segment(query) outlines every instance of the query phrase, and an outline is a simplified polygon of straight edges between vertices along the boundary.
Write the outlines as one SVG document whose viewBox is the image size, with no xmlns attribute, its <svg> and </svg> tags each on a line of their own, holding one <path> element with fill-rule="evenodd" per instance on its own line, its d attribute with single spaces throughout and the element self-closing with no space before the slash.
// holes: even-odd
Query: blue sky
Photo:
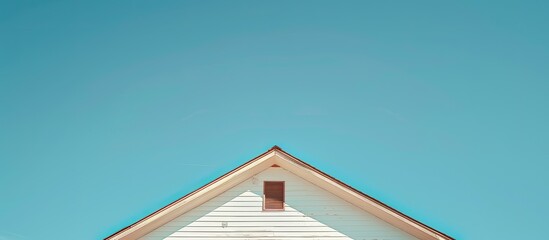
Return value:
<svg viewBox="0 0 549 240">
<path fill-rule="evenodd" d="M 0 1 L 0 240 L 54 239 L 101 239 L 276 145 L 324 171 L 423 222 L 458 239 L 544 239 L 549 209 L 549 125 L 549 15 L 546 1 L 380 1 Z"/>
</svg>

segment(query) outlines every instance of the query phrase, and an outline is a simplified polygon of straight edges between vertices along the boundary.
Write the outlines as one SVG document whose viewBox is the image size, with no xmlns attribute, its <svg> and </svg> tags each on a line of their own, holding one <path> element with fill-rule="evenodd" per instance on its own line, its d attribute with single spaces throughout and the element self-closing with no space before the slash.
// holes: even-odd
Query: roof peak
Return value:
<svg viewBox="0 0 549 240">
<path fill-rule="evenodd" d="M 275 145 L 269 150 L 282 150 L 279 146 Z"/>
</svg>

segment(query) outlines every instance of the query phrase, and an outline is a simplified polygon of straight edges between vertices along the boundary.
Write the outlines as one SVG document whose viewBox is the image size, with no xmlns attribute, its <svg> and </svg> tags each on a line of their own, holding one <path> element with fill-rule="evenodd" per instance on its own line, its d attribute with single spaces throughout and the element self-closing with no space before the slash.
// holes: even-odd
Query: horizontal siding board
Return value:
<svg viewBox="0 0 549 240">
<path fill-rule="evenodd" d="M 233 222 L 229 223 L 228 227 L 244 227 L 242 226 L 251 227 L 307 227 L 321 227 L 326 226 L 320 222 L 314 221 L 307 222 L 305 221 L 294 222 L 284 221 L 272 221 L 270 222 Z M 197 222 L 188 226 L 196 226 L 221 227 L 221 224 L 218 222 Z"/>
<path fill-rule="evenodd" d="M 246 236 L 243 236 L 239 237 L 194 237 L 190 239 L 209 240 L 217 240 L 221 239 L 226 240 L 247 240 L 251 239 L 272 240 L 298 240 L 309 239 L 334 240 L 346 240 L 349 238 L 347 237 L 320 237 L 322 238 L 316 237 L 283 237 L 279 236 L 275 237 L 271 237 L 251 238 Z M 191 238 L 185 237 L 178 237 L 172 236 L 168 237 L 156 236 L 146 236 L 140 239 L 147 240 L 176 240 L 189 239 Z"/>
<path fill-rule="evenodd" d="M 191 227 L 186 227 L 185 230 L 187 232 L 202 232 L 206 231 L 219 232 L 262 232 L 266 231 L 270 232 L 274 231 L 287 232 L 303 232 L 304 230 L 303 226 L 235 226 L 223 227 L 219 226 L 213 227 L 209 226 L 199 227 L 195 226 Z M 323 232 L 334 232 L 335 230 L 330 228 L 326 226 L 307 226 L 306 231 Z M 175 231 L 179 231 L 176 228 Z M 165 229 L 169 231 L 169 229 Z"/>
<path fill-rule="evenodd" d="M 255 214 L 254 215 L 284 214 L 282 215 L 297 213 L 304 215 L 308 213 L 322 213 L 326 215 L 333 215 L 348 216 L 357 215 L 353 209 L 338 209 L 333 206 L 310 206 L 304 207 L 299 210 L 297 210 L 288 206 L 285 209 L 284 213 L 276 212 L 268 212 L 262 211 L 261 206 L 244 206 L 240 207 L 230 206 L 226 206 L 217 208 L 214 212 L 208 211 L 208 209 L 196 209 L 189 215 L 195 215 L 200 216 L 208 214 L 221 213 L 226 214 L 235 213 L 237 216 L 241 213 L 247 215 Z"/>
<path fill-rule="evenodd" d="M 172 236 L 193 237 L 197 236 L 212 237 L 234 237 L 238 236 L 257 237 L 272 237 L 276 236 L 293 237 L 324 237 L 345 236 L 340 233 L 335 231 L 331 232 L 317 232 L 313 231 L 291 232 L 287 232 L 265 231 L 243 232 L 228 232 L 230 231 L 222 232 L 207 231 L 205 232 L 191 232 L 187 231 L 181 232 L 178 231 L 170 235 Z"/>
</svg>

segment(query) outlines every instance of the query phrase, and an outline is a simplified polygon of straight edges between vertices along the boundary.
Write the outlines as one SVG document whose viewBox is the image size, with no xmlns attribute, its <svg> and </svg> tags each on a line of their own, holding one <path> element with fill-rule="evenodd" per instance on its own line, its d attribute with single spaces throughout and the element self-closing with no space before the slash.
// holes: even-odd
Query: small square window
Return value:
<svg viewBox="0 0 549 240">
<path fill-rule="evenodd" d="M 284 196 L 285 198 L 284 189 L 284 182 L 282 181 L 265 181 L 264 184 L 264 190 L 263 209 L 266 210 L 284 210 L 284 200 L 285 202 Z"/>
</svg>

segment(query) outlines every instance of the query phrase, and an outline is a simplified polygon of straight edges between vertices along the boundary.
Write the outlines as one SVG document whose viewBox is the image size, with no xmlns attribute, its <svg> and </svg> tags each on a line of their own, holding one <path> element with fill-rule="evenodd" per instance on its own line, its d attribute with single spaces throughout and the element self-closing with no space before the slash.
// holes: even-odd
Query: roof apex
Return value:
<svg viewBox="0 0 549 240">
<path fill-rule="evenodd" d="M 282 148 L 278 147 L 280 146 L 274 145 L 273 148 L 272 146 L 270 150 L 282 150 L 283 152 Z"/>
</svg>

